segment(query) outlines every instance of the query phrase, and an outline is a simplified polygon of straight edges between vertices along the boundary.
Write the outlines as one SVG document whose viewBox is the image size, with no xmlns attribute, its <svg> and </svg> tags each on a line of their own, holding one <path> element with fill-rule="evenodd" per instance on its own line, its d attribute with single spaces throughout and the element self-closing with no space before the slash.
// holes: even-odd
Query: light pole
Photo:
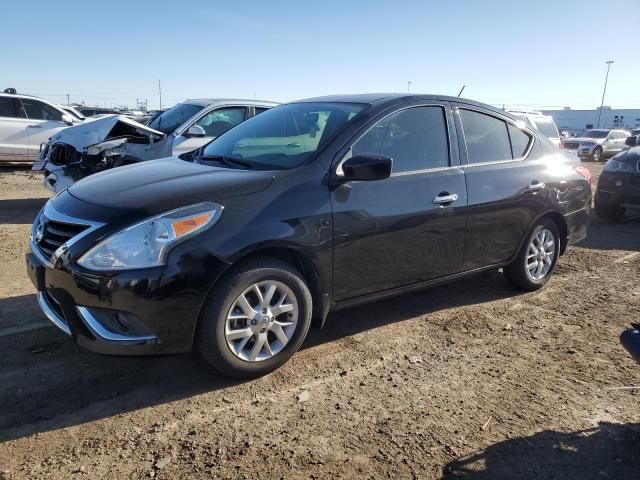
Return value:
<svg viewBox="0 0 640 480">
<path fill-rule="evenodd" d="M 407 92 L 410 93 L 411 86 L 412 82 L 410 81 L 408 81 L 407 84 Z"/>
<path fill-rule="evenodd" d="M 601 104 L 599 111 L 598 117 L 597 128 L 601 127 L 600 126 L 600 123 L 602 111 L 603 108 L 606 91 L 610 67 L 614 62 L 613 60 L 609 60 L 607 61 L 606 62 L 607 66 L 607 70 L 605 80 L 602 97 Z"/>
</svg>

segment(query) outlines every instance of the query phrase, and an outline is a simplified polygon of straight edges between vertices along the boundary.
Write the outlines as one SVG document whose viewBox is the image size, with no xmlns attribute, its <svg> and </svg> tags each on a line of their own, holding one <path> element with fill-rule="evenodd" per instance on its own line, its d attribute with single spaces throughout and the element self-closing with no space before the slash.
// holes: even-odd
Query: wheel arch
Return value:
<svg viewBox="0 0 640 480">
<path fill-rule="evenodd" d="M 547 218 L 553 221 L 556 225 L 559 231 L 560 235 L 560 255 L 563 255 L 565 253 L 568 243 L 568 226 L 566 221 L 563 215 L 556 211 L 548 211 L 543 213 L 534 219 L 529 228 L 528 232 L 530 232 L 534 225 L 542 219 Z M 523 241 L 526 241 L 526 237 Z"/>
<path fill-rule="evenodd" d="M 211 287 L 208 295 L 214 290 L 219 281 L 223 281 L 231 270 L 257 257 L 278 259 L 291 265 L 299 271 L 308 285 L 312 299 L 312 327 L 322 328 L 331 307 L 331 298 L 321 279 L 320 273 L 312 258 L 311 254 L 299 248 L 289 245 L 266 245 L 237 253 L 231 260 L 229 266 Z"/>
</svg>

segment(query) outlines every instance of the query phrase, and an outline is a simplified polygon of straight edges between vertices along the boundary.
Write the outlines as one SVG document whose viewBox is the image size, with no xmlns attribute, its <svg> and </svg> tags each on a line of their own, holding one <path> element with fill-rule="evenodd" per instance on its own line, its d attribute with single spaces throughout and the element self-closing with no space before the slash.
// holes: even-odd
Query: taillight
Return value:
<svg viewBox="0 0 640 480">
<path fill-rule="evenodd" d="M 592 183 L 592 177 L 590 172 L 585 166 L 581 165 L 577 165 L 573 166 L 574 171 L 580 175 L 588 181 L 589 185 L 593 184 Z"/>
</svg>

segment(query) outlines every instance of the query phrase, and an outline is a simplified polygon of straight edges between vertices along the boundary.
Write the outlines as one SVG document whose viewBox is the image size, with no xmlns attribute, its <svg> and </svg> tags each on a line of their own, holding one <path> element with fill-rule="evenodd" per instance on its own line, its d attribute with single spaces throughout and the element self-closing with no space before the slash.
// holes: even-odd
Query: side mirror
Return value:
<svg viewBox="0 0 640 480">
<path fill-rule="evenodd" d="M 197 125 L 193 125 L 185 132 L 184 136 L 188 137 L 189 138 L 202 138 L 206 136 L 206 132 L 205 131 L 201 126 Z"/>
<path fill-rule="evenodd" d="M 630 147 L 634 147 L 638 145 L 638 136 L 629 136 L 631 137 L 627 137 L 625 141 L 625 145 Z"/>
<path fill-rule="evenodd" d="M 61 121 L 65 123 L 70 126 L 71 126 L 74 124 L 73 119 L 69 114 L 63 114 L 61 118 Z"/>
<path fill-rule="evenodd" d="M 354 156 L 345 161 L 338 169 L 339 171 L 341 166 L 342 174 L 337 177 L 344 181 L 373 181 L 386 179 L 390 176 L 393 162 L 391 158 L 381 155 L 368 153 Z"/>
</svg>

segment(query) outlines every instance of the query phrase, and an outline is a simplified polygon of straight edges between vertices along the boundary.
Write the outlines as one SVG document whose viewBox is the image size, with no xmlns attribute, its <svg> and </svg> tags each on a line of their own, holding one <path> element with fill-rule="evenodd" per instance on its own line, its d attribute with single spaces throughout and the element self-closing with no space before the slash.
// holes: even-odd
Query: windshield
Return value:
<svg viewBox="0 0 640 480">
<path fill-rule="evenodd" d="M 550 138 L 557 138 L 560 136 L 556 127 L 552 119 L 548 118 L 534 118 L 535 126 L 545 137 Z"/>
<path fill-rule="evenodd" d="M 248 168 L 265 169 L 288 169 L 297 167 L 303 163 L 365 108 L 365 104 L 329 103 L 296 103 L 276 107 L 258 115 L 230 130 L 206 146 L 199 158 L 200 161 L 215 160 L 243 165 Z"/>
<path fill-rule="evenodd" d="M 584 131 L 580 136 L 584 137 L 597 139 L 606 138 L 609 132 L 608 131 L 596 130 L 587 130 L 589 131 Z"/>
<path fill-rule="evenodd" d="M 181 103 L 171 108 L 155 118 L 147 125 L 148 127 L 162 132 L 166 134 L 170 134 L 177 128 L 198 112 L 204 108 L 202 106 L 185 103 Z"/>
<path fill-rule="evenodd" d="M 78 112 L 74 109 L 70 107 L 61 107 L 64 111 L 71 115 L 75 118 L 79 120 L 84 120 L 87 118 L 79 112 Z"/>
</svg>

